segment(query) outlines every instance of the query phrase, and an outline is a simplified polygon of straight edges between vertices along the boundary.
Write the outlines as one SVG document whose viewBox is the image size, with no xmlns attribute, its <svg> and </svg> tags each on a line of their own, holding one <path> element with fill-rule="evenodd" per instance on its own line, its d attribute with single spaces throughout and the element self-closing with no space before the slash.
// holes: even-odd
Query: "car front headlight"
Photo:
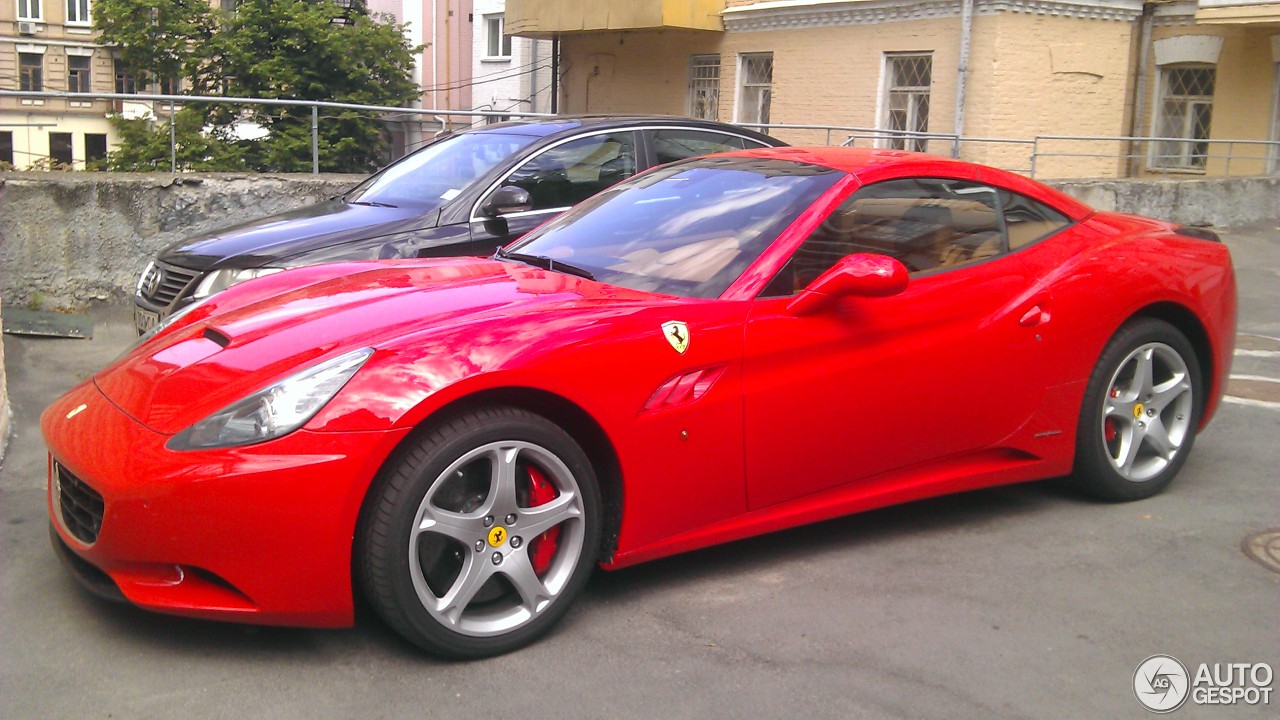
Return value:
<svg viewBox="0 0 1280 720">
<path fill-rule="evenodd" d="M 362 348 L 315 365 L 258 391 L 194 424 L 169 440 L 166 446 L 172 450 L 195 450 L 233 447 L 254 444 L 283 436 L 301 427 L 329 402 L 373 353 L 373 348 Z"/>
<path fill-rule="evenodd" d="M 210 273 L 198 284 L 192 296 L 196 301 L 222 291 L 236 284 L 252 279 L 280 272 L 284 268 L 272 267 L 250 268 L 245 269 L 229 268 L 220 269 Z"/>
</svg>

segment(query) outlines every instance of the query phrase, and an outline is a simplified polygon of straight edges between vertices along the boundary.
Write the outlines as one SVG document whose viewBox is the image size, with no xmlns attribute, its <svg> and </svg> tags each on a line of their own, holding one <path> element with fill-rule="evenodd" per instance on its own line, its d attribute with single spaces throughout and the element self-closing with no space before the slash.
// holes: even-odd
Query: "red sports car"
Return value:
<svg viewBox="0 0 1280 720">
<path fill-rule="evenodd" d="M 1229 250 L 1210 232 L 1091 209 L 1052 189 L 998 170 L 916 154 L 854 149 L 771 149 L 718 155 L 655 169 L 610 189 L 489 258 L 379 261 L 306 267 L 238 285 L 191 308 L 45 411 L 42 423 L 50 453 L 49 500 L 55 544 L 84 583 L 147 609 L 198 617 L 271 624 L 342 626 L 353 621 L 353 595 L 362 590 L 381 617 L 413 643 L 445 657 L 478 657 L 509 651 L 542 635 L 563 615 L 596 564 L 611 568 L 889 504 L 1001 484 L 1067 475 L 1083 490 L 1114 501 L 1148 497 L 1170 484 L 1218 405 L 1233 353 L 1236 291 Z"/>
</svg>

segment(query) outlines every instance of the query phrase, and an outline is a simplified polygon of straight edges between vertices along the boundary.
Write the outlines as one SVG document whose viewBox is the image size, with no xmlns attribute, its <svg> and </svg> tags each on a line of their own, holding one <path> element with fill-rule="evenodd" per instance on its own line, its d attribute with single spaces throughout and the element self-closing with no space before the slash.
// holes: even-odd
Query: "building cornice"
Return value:
<svg viewBox="0 0 1280 720">
<path fill-rule="evenodd" d="M 761 31 L 845 25 L 860 25 L 959 16 L 962 2 L 956 0 L 784 0 L 727 8 L 722 14 L 726 31 L 735 32 Z M 975 0 L 975 12 L 987 15 L 1009 12 L 1103 20 L 1131 21 L 1141 15 L 1143 4 L 1142 0 Z"/>
</svg>

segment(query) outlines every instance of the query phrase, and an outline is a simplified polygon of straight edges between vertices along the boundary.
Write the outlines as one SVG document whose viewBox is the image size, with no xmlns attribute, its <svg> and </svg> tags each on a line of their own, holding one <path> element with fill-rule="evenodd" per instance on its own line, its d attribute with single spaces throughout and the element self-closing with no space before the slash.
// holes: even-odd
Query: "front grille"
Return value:
<svg viewBox="0 0 1280 720">
<path fill-rule="evenodd" d="M 164 308 L 170 308 L 175 301 L 188 295 L 194 291 L 194 286 L 201 276 L 202 272 L 158 262 L 150 266 L 147 273 L 157 273 L 158 279 L 149 282 L 145 275 L 139 285 L 139 293 L 149 302 Z"/>
<path fill-rule="evenodd" d="M 102 496 L 92 488 L 55 461 L 56 486 L 63 526 L 70 534 L 87 545 L 96 542 L 102 523 L 104 511 L 104 502 Z"/>
</svg>

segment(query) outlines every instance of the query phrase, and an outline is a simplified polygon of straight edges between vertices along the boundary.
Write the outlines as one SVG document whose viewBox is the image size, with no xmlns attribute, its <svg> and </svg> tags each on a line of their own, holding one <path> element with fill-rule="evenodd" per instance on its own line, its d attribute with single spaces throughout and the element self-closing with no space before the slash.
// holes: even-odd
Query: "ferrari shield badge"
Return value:
<svg viewBox="0 0 1280 720">
<path fill-rule="evenodd" d="M 690 339 L 689 332 L 686 323 L 679 321 L 670 321 L 662 324 L 662 328 L 664 336 L 674 349 L 681 354 L 685 353 L 689 345 Z"/>
</svg>

